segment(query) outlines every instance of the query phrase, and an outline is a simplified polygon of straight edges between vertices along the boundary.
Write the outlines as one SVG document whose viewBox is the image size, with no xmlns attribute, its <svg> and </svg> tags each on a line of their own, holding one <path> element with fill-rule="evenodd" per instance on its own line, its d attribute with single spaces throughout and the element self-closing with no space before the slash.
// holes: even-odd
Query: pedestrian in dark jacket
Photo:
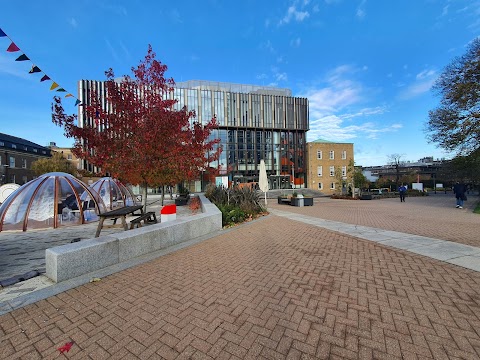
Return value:
<svg viewBox="0 0 480 360">
<path fill-rule="evenodd" d="M 453 188 L 453 191 L 455 195 L 456 199 L 456 208 L 460 208 L 461 209 L 463 208 L 464 200 L 466 200 L 466 196 L 465 194 L 466 190 L 466 186 L 464 184 L 457 182 L 456 183 Z"/>
<path fill-rule="evenodd" d="M 405 202 L 405 197 L 407 190 L 406 186 L 403 183 L 398 189 L 399 194 L 400 196 L 400 200 L 401 202 Z"/>
</svg>

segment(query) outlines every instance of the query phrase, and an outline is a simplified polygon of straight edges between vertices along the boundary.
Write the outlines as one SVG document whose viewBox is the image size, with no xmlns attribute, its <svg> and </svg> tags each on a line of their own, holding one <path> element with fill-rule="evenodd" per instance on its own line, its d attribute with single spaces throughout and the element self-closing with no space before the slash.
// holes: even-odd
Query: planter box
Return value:
<svg viewBox="0 0 480 360">
<path fill-rule="evenodd" d="M 373 198 L 373 196 L 372 195 L 362 194 L 360 198 L 360 200 L 372 200 Z"/>
<path fill-rule="evenodd" d="M 304 198 L 302 197 L 292 197 L 291 200 L 290 204 L 293 206 L 297 206 L 300 207 L 304 206 Z"/>
<path fill-rule="evenodd" d="M 289 205 L 291 203 L 290 198 L 286 197 L 284 197 L 278 196 L 277 198 L 278 204 L 285 204 Z"/>
<path fill-rule="evenodd" d="M 305 197 L 304 200 L 304 206 L 313 206 L 313 197 Z"/>
</svg>

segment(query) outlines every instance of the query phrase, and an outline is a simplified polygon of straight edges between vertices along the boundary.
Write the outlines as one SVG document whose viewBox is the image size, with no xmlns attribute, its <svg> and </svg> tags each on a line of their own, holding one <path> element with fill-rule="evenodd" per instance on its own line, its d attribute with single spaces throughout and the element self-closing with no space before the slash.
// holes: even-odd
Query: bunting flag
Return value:
<svg viewBox="0 0 480 360">
<path fill-rule="evenodd" d="M 24 54 L 22 54 L 22 55 L 18 57 L 15 61 L 22 61 L 31 60 Z"/>
<path fill-rule="evenodd" d="M 20 50 L 17 45 L 14 45 L 16 44 L 12 42 L 9 47 L 8 47 L 6 51 L 9 52 L 15 52 L 20 51 Z"/>
<path fill-rule="evenodd" d="M 32 66 L 31 70 L 29 72 L 30 74 L 34 73 L 41 72 L 41 69 L 40 68 L 36 66 Z"/>
<path fill-rule="evenodd" d="M 54 90 L 59 87 L 59 84 L 53 81 L 51 79 L 48 75 L 37 66 L 33 63 L 29 57 L 24 53 L 17 57 L 15 61 L 30 61 L 32 62 L 32 66 L 29 74 L 39 73 L 43 73 L 43 75 L 39 82 L 43 82 L 48 80 L 52 81 L 51 85 L 50 90 Z M 9 46 L 6 51 L 11 53 L 21 51 L 20 49 L 6 33 L 0 28 L 0 37 L 6 37 L 12 42 Z M 60 87 L 60 88 L 55 91 L 59 92 L 68 92 L 64 88 Z M 75 97 L 71 93 L 67 93 L 64 98 Z M 75 106 L 78 106 L 82 102 L 78 99 L 76 99 Z"/>
</svg>

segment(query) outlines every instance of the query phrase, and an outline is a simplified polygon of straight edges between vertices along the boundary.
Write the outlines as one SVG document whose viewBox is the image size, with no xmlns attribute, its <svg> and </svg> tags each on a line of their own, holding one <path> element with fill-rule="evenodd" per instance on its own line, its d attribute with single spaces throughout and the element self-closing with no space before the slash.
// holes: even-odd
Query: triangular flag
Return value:
<svg viewBox="0 0 480 360">
<path fill-rule="evenodd" d="M 60 88 L 55 91 L 59 92 L 66 92 L 66 90 L 62 88 Z"/>
<path fill-rule="evenodd" d="M 20 49 L 12 42 L 9 47 L 8 47 L 6 51 L 9 52 L 13 52 L 20 51 Z"/>
<path fill-rule="evenodd" d="M 65 98 L 72 97 L 73 97 L 73 95 L 69 93 L 70 94 L 65 95 Z"/>
<path fill-rule="evenodd" d="M 50 79 L 48 75 L 44 75 L 41 79 L 40 81 L 42 82 L 47 80 L 51 80 Z"/>
<path fill-rule="evenodd" d="M 5 32 L 4 31 L 0 29 L 0 37 L 6 37 L 7 36 Z"/>
<path fill-rule="evenodd" d="M 75 106 L 79 105 L 81 102 L 78 98 L 75 103 Z"/>
<path fill-rule="evenodd" d="M 30 74 L 33 73 L 41 72 L 41 69 L 36 66 L 32 66 L 32 68 L 29 72 Z"/>
<path fill-rule="evenodd" d="M 15 61 L 22 61 L 31 60 L 24 54 L 22 54 L 22 55 L 18 57 Z"/>
<path fill-rule="evenodd" d="M 59 86 L 56 82 L 53 82 L 50 88 L 50 90 L 53 90 Z"/>
</svg>

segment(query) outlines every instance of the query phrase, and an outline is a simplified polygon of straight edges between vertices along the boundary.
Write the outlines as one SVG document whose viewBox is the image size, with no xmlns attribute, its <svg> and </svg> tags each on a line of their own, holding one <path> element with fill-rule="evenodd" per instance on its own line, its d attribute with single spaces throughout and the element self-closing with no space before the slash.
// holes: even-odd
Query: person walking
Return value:
<svg viewBox="0 0 480 360">
<path fill-rule="evenodd" d="M 407 190 L 406 186 L 402 183 L 402 184 L 398 189 L 400 197 L 400 201 L 403 202 L 405 202 L 405 197 Z"/>
<path fill-rule="evenodd" d="M 464 184 L 460 183 L 457 181 L 454 186 L 453 189 L 456 199 L 456 208 L 460 208 L 461 209 L 463 208 L 464 200 L 466 200 L 466 196 L 465 194 L 466 190 L 466 186 Z"/>
</svg>

